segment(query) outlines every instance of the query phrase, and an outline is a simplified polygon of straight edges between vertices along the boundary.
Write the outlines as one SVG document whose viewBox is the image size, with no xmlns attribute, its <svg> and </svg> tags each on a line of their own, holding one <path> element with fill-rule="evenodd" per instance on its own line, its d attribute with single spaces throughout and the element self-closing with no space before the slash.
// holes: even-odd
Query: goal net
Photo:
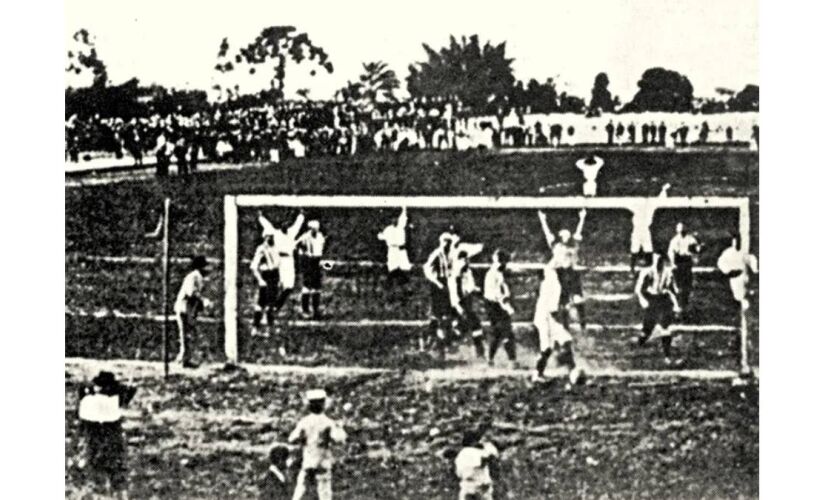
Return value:
<svg viewBox="0 0 825 500">
<path fill-rule="evenodd" d="M 258 285 L 249 264 L 263 236 L 258 213 L 277 226 L 293 222 L 300 210 L 306 213 L 306 220 L 318 220 L 326 240 L 323 256 L 322 318 L 301 317 L 302 268 L 298 265 L 293 294 L 275 319 L 278 327 L 299 338 L 304 330 L 325 331 L 330 335 L 357 337 L 370 328 L 382 328 L 382 343 L 405 339 L 403 348 L 415 351 L 416 331 L 427 327 L 430 295 L 421 267 L 445 230 L 459 233 L 463 242 L 483 244 L 482 250 L 470 260 L 476 284 L 482 288 L 485 269 L 495 248 L 509 251 L 516 336 L 527 354 L 535 343 L 531 323 L 543 267 L 551 253 L 537 216 L 539 210 L 546 212 L 548 225 L 555 234 L 564 229 L 575 232 L 580 209 L 586 208 L 578 266 L 582 279 L 587 324 L 570 326 L 578 356 L 594 367 L 621 370 L 661 366 L 655 344 L 644 350 L 631 348 L 632 340 L 638 333 L 643 314 L 633 290 L 637 275 L 630 272 L 631 240 L 638 239 L 636 214 L 649 211 L 650 237 L 655 252 L 665 252 L 679 222 L 703 244 L 692 272 L 694 285 L 689 304 L 673 324 L 674 346 L 688 368 L 749 371 L 751 352 L 755 311 L 746 311 L 733 298 L 728 280 L 715 268 L 719 256 L 730 244 L 732 232 L 739 234 L 743 254 L 751 253 L 749 199 L 726 197 L 489 197 L 233 195 L 224 197 L 224 351 L 229 363 L 269 359 L 255 350 L 265 349 L 251 340 Z M 403 207 L 407 208 L 406 247 L 412 266 L 402 298 L 389 289 L 387 274 L 387 245 L 376 237 L 386 226 L 396 223 Z M 486 318 L 480 300 L 476 308 L 482 320 Z M 363 343 L 364 356 L 369 356 L 371 346 Z M 299 233 L 308 230 L 305 222 Z"/>
</svg>

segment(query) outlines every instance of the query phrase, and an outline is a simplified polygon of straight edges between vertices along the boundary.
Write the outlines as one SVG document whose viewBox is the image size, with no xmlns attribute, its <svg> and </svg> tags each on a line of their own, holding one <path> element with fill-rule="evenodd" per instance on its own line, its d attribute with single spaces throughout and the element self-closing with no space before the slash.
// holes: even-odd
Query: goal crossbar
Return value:
<svg viewBox="0 0 825 500">
<path fill-rule="evenodd" d="M 703 208 L 712 209 L 729 208 L 738 210 L 741 248 L 746 254 L 750 254 L 750 200 L 746 197 L 633 197 L 595 197 L 573 196 L 558 197 L 538 196 L 375 196 L 353 195 L 287 195 L 240 194 L 224 196 L 224 304 L 225 354 L 228 362 L 238 363 L 237 321 L 238 317 L 238 209 L 242 207 L 337 208 L 368 208 L 475 209 L 624 209 L 632 211 L 642 208 L 653 210 L 661 208 Z M 745 310 L 740 312 L 740 368 L 743 373 L 749 371 L 747 348 L 747 326 Z"/>
</svg>

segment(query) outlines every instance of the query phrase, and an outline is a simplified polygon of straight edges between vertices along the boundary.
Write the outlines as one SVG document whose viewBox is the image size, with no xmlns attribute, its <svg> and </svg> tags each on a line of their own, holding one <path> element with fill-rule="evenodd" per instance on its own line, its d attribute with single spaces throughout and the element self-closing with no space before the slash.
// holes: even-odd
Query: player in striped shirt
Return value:
<svg viewBox="0 0 825 500">
<path fill-rule="evenodd" d="M 639 275 L 635 288 L 635 293 L 644 312 L 641 335 L 637 339 L 639 346 L 643 346 L 651 337 L 657 325 L 661 330 L 661 342 L 666 364 L 671 364 L 671 353 L 672 335 L 670 329 L 675 315 L 680 313 L 681 309 L 677 298 L 678 290 L 675 285 L 672 267 L 667 255 L 654 253 L 652 265 L 642 270 Z"/>
<path fill-rule="evenodd" d="M 423 268 L 425 278 L 429 281 L 431 298 L 430 323 L 431 337 L 437 342 L 440 353 L 443 357 L 448 342 L 447 333 L 450 326 L 453 313 L 449 295 L 448 282 L 452 258 L 453 235 L 446 232 L 439 236 L 439 246 L 431 252 Z M 423 351 L 427 340 L 423 335 L 419 340 L 419 348 Z"/>
<path fill-rule="evenodd" d="M 456 319 L 454 323 L 455 328 L 461 336 L 469 335 L 474 345 L 477 356 L 483 359 L 484 355 L 483 332 L 480 320 L 474 309 L 474 297 L 479 291 L 469 264 L 470 256 L 466 250 L 459 250 L 456 257 L 451 265 L 448 287 L 451 304 L 456 315 Z"/>
<path fill-rule="evenodd" d="M 275 237 L 276 229 L 264 219 L 262 220 L 267 222 L 263 226 L 262 236 L 263 241 L 256 249 L 250 264 L 250 269 L 258 284 L 258 299 L 254 307 L 253 326 L 252 335 L 259 335 L 262 320 L 265 314 L 269 328 L 273 325 L 276 310 L 275 305 L 279 295 L 279 268 L 280 258 L 275 243 Z"/>
</svg>

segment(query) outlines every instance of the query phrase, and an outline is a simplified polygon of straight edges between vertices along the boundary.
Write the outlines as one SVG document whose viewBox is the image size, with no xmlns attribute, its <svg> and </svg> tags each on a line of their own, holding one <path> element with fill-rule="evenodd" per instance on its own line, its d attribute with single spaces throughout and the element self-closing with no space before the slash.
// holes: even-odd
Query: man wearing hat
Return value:
<svg viewBox="0 0 825 500">
<path fill-rule="evenodd" d="M 493 475 L 491 469 L 495 466 L 499 456 L 498 449 L 491 443 L 483 440 L 483 429 L 473 429 L 464 433 L 462 440 L 462 448 L 455 458 L 454 462 L 456 475 L 459 480 L 459 500 L 493 500 L 494 496 Z"/>
<path fill-rule="evenodd" d="M 301 300 L 302 314 L 306 319 L 312 316 L 316 318 L 320 317 L 320 302 L 322 275 L 321 263 L 325 242 L 325 237 L 320 231 L 320 224 L 318 220 L 312 220 L 307 223 L 308 230 L 298 240 L 297 245 L 299 253 L 302 257 L 303 266 L 303 284 Z M 310 313 L 310 300 L 312 305 L 313 314 Z"/>
<path fill-rule="evenodd" d="M 113 373 L 102 370 L 92 381 L 92 385 L 81 387 L 78 414 L 80 422 L 81 437 L 85 452 L 81 462 L 81 468 L 88 473 L 88 479 L 97 487 L 109 487 L 116 492 L 118 497 L 126 498 L 127 477 L 126 460 L 126 445 L 121 424 L 122 416 L 122 408 L 126 407 L 136 393 L 136 388 L 127 386 L 117 381 Z"/>
<path fill-rule="evenodd" d="M 305 217 L 302 210 L 293 222 L 284 221 L 280 229 L 275 231 L 274 237 L 275 243 L 279 256 L 279 270 L 280 294 L 275 304 L 276 311 L 281 309 L 289 297 L 295 285 L 295 268 L 294 255 L 298 234 L 304 223 Z M 264 227 L 273 226 L 261 215 L 259 215 L 259 220 Z"/>
<path fill-rule="evenodd" d="M 423 268 L 424 276 L 430 283 L 431 300 L 430 317 L 430 325 L 431 333 L 435 338 L 442 357 L 448 340 L 446 333 L 451 324 L 452 309 L 448 287 L 448 281 L 453 257 L 451 253 L 454 237 L 450 232 L 443 232 L 439 238 L 439 246 L 431 252 Z M 425 349 L 425 339 L 422 335 L 419 340 L 420 351 Z"/>
<path fill-rule="evenodd" d="M 262 235 L 263 241 L 256 249 L 250 264 L 250 268 L 258 284 L 258 300 L 254 308 L 253 325 L 253 335 L 258 334 L 261 323 L 265 313 L 269 329 L 273 324 L 276 310 L 275 308 L 280 291 L 279 286 L 279 273 L 280 257 L 275 242 L 275 235 L 277 231 L 266 219 L 262 219 L 263 230 Z"/>
<path fill-rule="evenodd" d="M 299 444 L 302 448 L 302 458 L 301 467 L 292 499 L 300 500 L 306 492 L 308 481 L 313 481 L 317 489 L 318 500 L 328 500 L 332 498 L 332 467 L 334 463 L 334 459 L 331 448 L 334 443 L 342 443 L 346 440 L 347 434 L 339 423 L 327 416 L 324 412 L 327 395 L 323 389 L 315 389 L 307 392 L 306 398 L 309 414 L 300 419 L 288 439 L 289 443 Z"/>
<path fill-rule="evenodd" d="M 259 498 L 262 500 L 277 500 L 290 498 L 289 489 L 291 482 L 288 469 L 289 447 L 282 444 L 277 444 L 270 449 L 268 456 L 268 460 L 269 464 L 266 471 L 260 481 L 260 494 Z"/>
<path fill-rule="evenodd" d="M 194 340 L 197 317 L 202 308 L 209 306 L 210 301 L 202 296 L 204 285 L 204 278 L 208 271 L 208 264 L 205 256 L 195 256 L 192 261 L 190 271 L 183 280 L 174 305 L 174 311 L 179 332 L 180 345 L 178 354 L 175 361 L 180 363 L 186 368 L 193 368 L 198 366 L 191 360 L 191 345 Z"/>
</svg>

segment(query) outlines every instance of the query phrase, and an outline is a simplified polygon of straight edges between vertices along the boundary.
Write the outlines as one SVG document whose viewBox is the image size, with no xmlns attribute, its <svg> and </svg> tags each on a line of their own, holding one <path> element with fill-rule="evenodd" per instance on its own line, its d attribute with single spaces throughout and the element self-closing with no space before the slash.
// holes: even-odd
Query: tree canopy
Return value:
<svg viewBox="0 0 825 500">
<path fill-rule="evenodd" d="M 591 94 L 591 98 L 589 107 L 591 111 L 613 112 L 615 109 L 615 105 L 612 94 L 608 89 L 609 81 L 607 74 L 601 71 L 595 78 Z"/>
<path fill-rule="evenodd" d="M 488 41 L 482 47 L 477 34 L 469 37 L 462 37 L 460 42 L 451 35 L 449 45 L 437 50 L 424 43 L 423 47 L 427 55 L 427 61 L 408 66 L 410 73 L 407 79 L 407 88 L 412 97 L 458 97 L 466 107 L 476 110 L 481 110 L 494 103 L 502 103 L 510 93 L 515 81 L 511 65 L 513 60 L 505 56 L 506 42 L 494 46 Z"/>
<path fill-rule="evenodd" d="M 675 71 L 658 67 L 646 70 L 638 84 L 639 89 L 633 99 L 623 110 L 628 111 L 634 111 L 638 112 L 647 111 L 682 112 L 693 111 L 693 86 L 687 77 Z"/>
</svg>

